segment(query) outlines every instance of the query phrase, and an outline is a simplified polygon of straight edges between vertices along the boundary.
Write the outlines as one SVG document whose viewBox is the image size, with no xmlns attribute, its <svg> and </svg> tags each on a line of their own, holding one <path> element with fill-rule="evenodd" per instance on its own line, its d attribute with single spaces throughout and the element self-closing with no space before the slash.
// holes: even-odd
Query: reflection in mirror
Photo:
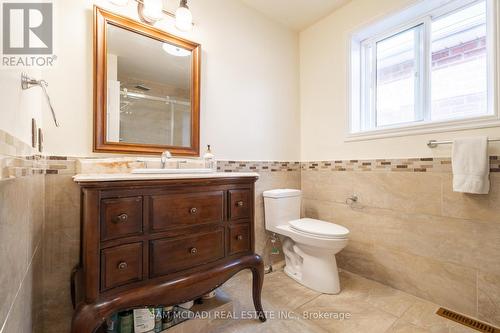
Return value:
<svg viewBox="0 0 500 333">
<path fill-rule="evenodd" d="M 136 33 L 108 23 L 106 27 L 107 41 L 107 106 L 106 119 L 106 137 L 108 142 L 191 147 L 191 121 L 192 54 L 189 50 Z"/>
</svg>

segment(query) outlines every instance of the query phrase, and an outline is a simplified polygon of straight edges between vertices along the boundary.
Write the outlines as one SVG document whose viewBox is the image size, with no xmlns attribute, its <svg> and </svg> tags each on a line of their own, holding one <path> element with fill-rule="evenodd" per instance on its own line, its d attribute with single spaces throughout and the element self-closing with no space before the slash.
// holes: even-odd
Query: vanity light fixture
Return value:
<svg viewBox="0 0 500 333">
<path fill-rule="evenodd" d="M 163 43 L 162 45 L 162 49 L 169 54 L 174 56 L 183 57 L 189 56 L 191 55 L 191 51 L 184 49 L 168 43 Z"/>
<path fill-rule="evenodd" d="M 163 0 L 143 0 L 138 2 L 138 12 L 141 19 L 147 23 L 152 24 L 162 19 L 163 14 Z"/>
<path fill-rule="evenodd" d="M 164 9 L 163 8 L 163 0 L 135 0 L 138 4 L 138 10 L 139 18 L 144 22 L 150 24 L 154 24 L 163 18 L 164 14 L 175 19 L 175 27 L 180 31 L 187 32 L 192 30 L 193 24 L 193 19 L 192 14 L 187 4 L 187 0 L 180 0 L 179 6 L 176 11 L 175 14 Z M 109 0 L 112 2 L 122 2 L 126 0 Z"/>
<path fill-rule="evenodd" d="M 181 0 L 178 8 L 175 13 L 175 19 L 176 21 L 175 25 L 177 29 L 184 32 L 189 31 L 192 29 L 193 22 L 192 17 L 192 13 L 191 13 L 187 4 L 187 0 Z"/>
</svg>

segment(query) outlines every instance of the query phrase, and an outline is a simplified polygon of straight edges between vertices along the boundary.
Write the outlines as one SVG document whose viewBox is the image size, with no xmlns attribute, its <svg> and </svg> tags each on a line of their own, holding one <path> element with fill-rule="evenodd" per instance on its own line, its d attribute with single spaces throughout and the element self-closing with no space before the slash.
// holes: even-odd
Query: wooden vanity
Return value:
<svg viewBox="0 0 500 333">
<path fill-rule="evenodd" d="M 254 251 L 254 184 L 257 178 L 257 174 L 215 174 L 188 178 L 178 176 L 167 179 L 156 179 L 135 177 L 95 178 L 76 175 L 75 180 L 81 187 L 81 246 L 80 263 L 72 276 L 72 296 L 76 309 L 72 324 L 72 333 L 91 333 L 100 326 L 107 317 L 118 311 L 147 306 L 168 306 L 195 299 L 218 287 L 235 274 L 244 269 L 250 269 L 253 274 L 253 298 L 257 316 L 262 321 L 266 321 L 260 298 L 263 280 L 263 261 Z"/>
</svg>

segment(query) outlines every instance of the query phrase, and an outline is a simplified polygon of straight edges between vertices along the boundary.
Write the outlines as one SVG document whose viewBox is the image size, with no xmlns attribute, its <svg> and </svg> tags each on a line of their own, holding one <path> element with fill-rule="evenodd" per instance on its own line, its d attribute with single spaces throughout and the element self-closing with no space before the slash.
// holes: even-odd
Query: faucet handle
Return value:
<svg viewBox="0 0 500 333">
<path fill-rule="evenodd" d="M 162 168 L 165 168 L 167 159 L 171 159 L 172 158 L 172 154 L 167 150 L 161 154 L 161 164 Z"/>
</svg>

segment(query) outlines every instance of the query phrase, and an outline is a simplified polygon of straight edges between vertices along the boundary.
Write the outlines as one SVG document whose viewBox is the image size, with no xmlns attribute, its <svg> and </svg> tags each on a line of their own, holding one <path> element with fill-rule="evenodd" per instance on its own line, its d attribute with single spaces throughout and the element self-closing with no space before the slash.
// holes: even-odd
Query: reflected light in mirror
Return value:
<svg viewBox="0 0 500 333">
<path fill-rule="evenodd" d="M 192 28 L 193 18 L 192 20 L 192 15 L 187 5 L 187 0 L 181 0 L 180 4 L 175 14 L 176 23 L 175 24 L 177 29 L 181 31 L 190 31 Z"/>
<path fill-rule="evenodd" d="M 143 15 L 149 19 L 155 21 L 157 21 L 161 19 L 163 15 L 163 4 L 162 0 L 143 0 L 143 4 L 144 6 L 143 11 Z"/>
<path fill-rule="evenodd" d="M 164 51 L 171 55 L 175 56 L 184 57 L 192 55 L 190 54 L 192 53 L 188 50 L 166 43 L 163 43 L 162 47 Z"/>
</svg>

